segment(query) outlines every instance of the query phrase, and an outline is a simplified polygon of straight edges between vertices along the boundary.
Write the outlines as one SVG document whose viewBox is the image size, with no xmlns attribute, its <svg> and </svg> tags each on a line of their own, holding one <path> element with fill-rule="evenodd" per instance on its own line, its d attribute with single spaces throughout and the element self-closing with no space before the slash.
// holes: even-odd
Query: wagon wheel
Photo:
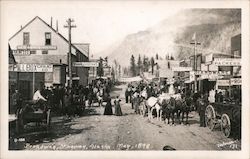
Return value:
<svg viewBox="0 0 250 159">
<path fill-rule="evenodd" d="M 51 109 L 48 109 L 47 114 L 46 120 L 47 130 L 50 126 L 51 122 Z"/>
<path fill-rule="evenodd" d="M 215 126 L 215 120 L 216 118 L 215 111 L 212 105 L 208 105 L 206 108 L 205 115 L 205 123 L 207 127 L 211 130 L 213 130 Z"/>
<path fill-rule="evenodd" d="M 229 137 L 231 132 L 231 124 L 229 116 L 227 114 L 223 114 L 221 118 L 221 129 L 226 137 Z"/>
</svg>

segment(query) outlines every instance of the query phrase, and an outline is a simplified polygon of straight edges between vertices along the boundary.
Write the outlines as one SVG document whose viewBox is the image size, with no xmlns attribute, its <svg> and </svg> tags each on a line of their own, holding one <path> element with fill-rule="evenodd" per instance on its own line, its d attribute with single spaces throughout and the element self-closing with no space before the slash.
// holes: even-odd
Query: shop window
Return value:
<svg viewBox="0 0 250 159">
<path fill-rule="evenodd" d="M 241 51 L 237 50 L 233 52 L 235 58 L 236 57 L 240 57 L 241 55 L 240 56 L 240 52 Z"/>
<path fill-rule="evenodd" d="M 47 32 L 45 34 L 45 45 L 51 45 L 51 33 Z"/>
<path fill-rule="evenodd" d="M 36 54 L 36 52 L 37 51 L 34 50 L 30 51 L 30 54 Z"/>
<path fill-rule="evenodd" d="M 29 32 L 24 32 L 23 35 L 23 45 L 29 45 L 30 41 L 30 36 Z"/>
<path fill-rule="evenodd" d="M 43 49 L 42 54 L 48 54 L 48 50 L 44 50 Z"/>
</svg>

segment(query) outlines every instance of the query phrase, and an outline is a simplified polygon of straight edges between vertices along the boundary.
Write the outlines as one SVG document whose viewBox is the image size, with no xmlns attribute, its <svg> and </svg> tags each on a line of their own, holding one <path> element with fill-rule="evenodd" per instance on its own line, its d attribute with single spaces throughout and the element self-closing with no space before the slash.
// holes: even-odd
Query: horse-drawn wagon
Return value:
<svg viewBox="0 0 250 159">
<path fill-rule="evenodd" d="M 36 123 L 36 125 L 38 125 L 42 123 L 45 124 L 46 128 L 47 131 L 49 127 L 51 122 L 51 109 L 48 105 L 47 102 L 41 103 L 39 101 L 39 103 L 32 101 L 23 101 L 25 102 L 21 105 L 23 106 L 17 110 L 16 115 L 17 119 L 16 120 L 16 130 L 18 134 L 24 130 L 24 126 L 29 123 Z"/>
<path fill-rule="evenodd" d="M 228 101 L 226 102 L 218 102 L 211 104 L 210 104 L 206 107 L 205 116 L 205 122 L 207 127 L 211 130 L 212 130 L 218 125 L 220 125 L 221 129 L 226 137 L 228 137 L 232 135 L 234 133 L 239 133 L 240 136 L 241 130 L 241 103 L 233 101 Z"/>
</svg>

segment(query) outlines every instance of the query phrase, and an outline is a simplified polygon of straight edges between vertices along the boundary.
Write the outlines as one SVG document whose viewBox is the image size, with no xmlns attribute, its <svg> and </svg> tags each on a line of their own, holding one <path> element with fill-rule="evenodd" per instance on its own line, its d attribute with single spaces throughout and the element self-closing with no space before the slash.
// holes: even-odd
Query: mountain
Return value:
<svg viewBox="0 0 250 159">
<path fill-rule="evenodd" d="M 152 27 L 136 33 L 127 35 L 119 44 L 114 46 L 114 44 L 112 48 L 106 50 L 104 54 L 108 55 L 111 62 L 115 59 L 123 66 L 128 66 L 130 62 L 130 58 L 132 54 L 137 58 L 139 54 L 144 55 L 151 57 L 158 53 L 160 57 L 164 57 L 169 54 L 173 56 L 178 59 L 184 59 L 193 54 L 193 46 L 189 45 L 195 32 L 197 41 L 201 43 L 199 47 L 201 53 L 209 52 L 213 51 L 218 52 L 229 53 L 230 49 L 230 38 L 235 35 L 241 33 L 241 9 L 185 9 L 176 14 L 175 15 L 164 20 Z"/>
</svg>

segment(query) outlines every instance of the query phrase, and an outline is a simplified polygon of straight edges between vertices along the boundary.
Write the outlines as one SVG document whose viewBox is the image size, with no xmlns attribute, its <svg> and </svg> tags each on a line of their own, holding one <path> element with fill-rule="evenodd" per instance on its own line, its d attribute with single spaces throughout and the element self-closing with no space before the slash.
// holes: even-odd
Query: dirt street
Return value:
<svg viewBox="0 0 250 159">
<path fill-rule="evenodd" d="M 239 140 L 231 138 L 226 138 L 219 129 L 211 131 L 207 128 L 199 127 L 199 116 L 194 112 L 190 113 L 190 125 L 178 125 L 174 126 L 165 124 L 155 119 L 151 122 L 149 122 L 148 118 L 140 115 L 136 115 L 130 104 L 125 103 L 124 95 L 125 85 L 117 86 L 114 92 L 112 92 L 112 96 L 120 94 L 120 98 L 122 99 L 121 105 L 123 116 L 109 116 L 103 115 L 104 107 L 99 107 L 95 106 L 90 108 L 86 108 L 85 115 L 81 117 L 77 117 L 70 119 L 63 117 L 54 117 L 52 120 L 52 127 L 49 132 L 43 131 L 43 129 L 29 132 L 14 138 L 12 144 L 12 148 L 17 149 L 40 150 L 119 150 L 162 150 L 164 146 L 169 146 L 177 150 L 239 150 L 241 149 Z"/>
</svg>

